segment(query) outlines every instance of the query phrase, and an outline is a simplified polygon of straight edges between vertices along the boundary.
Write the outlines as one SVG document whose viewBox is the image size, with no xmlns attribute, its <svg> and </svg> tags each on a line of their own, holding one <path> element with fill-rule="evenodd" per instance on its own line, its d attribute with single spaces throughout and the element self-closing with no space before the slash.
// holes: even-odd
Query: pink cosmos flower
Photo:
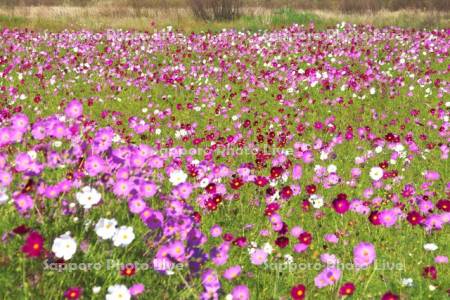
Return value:
<svg viewBox="0 0 450 300">
<path fill-rule="evenodd" d="M 81 103 L 78 100 L 74 99 L 70 102 L 69 102 L 65 110 L 65 113 L 67 117 L 75 119 L 82 115 L 83 113 L 83 107 Z"/>
<path fill-rule="evenodd" d="M 30 195 L 24 194 L 19 194 L 18 196 L 14 197 L 14 202 L 18 211 L 21 213 L 25 213 L 29 211 L 33 206 L 34 202 Z"/>
<path fill-rule="evenodd" d="M 315 277 L 314 282 L 316 286 L 316 287 L 321 288 L 331 285 L 335 284 L 339 279 L 341 276 L 341 272 L 339 269 L 332 267 L 327 267 Z"/>
<path fill-rule="evenodd" d="M 375 248 L 373 244 L 364 242 L 360 242 L 359 244 L 354 247 L 353 251 L 354 259 L 354 263 L 357 268 L 363 268 L 367 267 L 372 264 L 375 260 L 376 259 L 376 255 Z"/>
<path fill-rule="evenodd" d="M 143 284 L 139 283 L 132 285 L 129 289 L 130 294 L 135 297 L 144 292 L 145 288 L 145 286 Z"/>
<path fill-rule="evenodd" d="M 267 260 L 268 255 L 264 250 L 260 249 L 255 249 L 251 255 L 251 260 L 252 264 L 256 265 L 260 265 L 264 264 Z"/>
<path fill-rule="evenodd" d="M 448 257 L 446 256 L 436 256 L 435 258 L 435 262 L 441 264 L 447 264 L 448 262 Z"/>
<path fill-rule="evenodd" d="M 86 159 L 85 166 L 88 175 L 93 177 L 96 176 L 104 171 L 106 166 L 104 160 L 100 157 L 96 155 L 92 155 Z"/>
<path fill-rule="evenodd" d="M 233 300 L 246 300 L 250 299 L 250 293 L 248 287 L 245 285 L 239 285 L 235 287 L 234 287 L 231 293 L 232 297 Z"/>
<path fill-rule="evenodd" d="M 335 234 L 325 234 L 324 239 L 326 241 L 334 244 L 338 243 L 339 239 Z"/>
<path fill-rule="evenodd" d="M 396 223 L 397 219 L 397 215 L 394 211 L 389 209 L 390 210 L 384 210 L 379 213 L 378 217 L 382 225 L 386 227 L 390 227 L 394 225 Z"/>
<path fill-rule="evenodd" d="M 231 280 L 239 276 L 241 272 L 242 269 L 241 266 L 237 265 L 230 267 L 224 271 L 223 277 L 228 280 Z"/>
</svg>

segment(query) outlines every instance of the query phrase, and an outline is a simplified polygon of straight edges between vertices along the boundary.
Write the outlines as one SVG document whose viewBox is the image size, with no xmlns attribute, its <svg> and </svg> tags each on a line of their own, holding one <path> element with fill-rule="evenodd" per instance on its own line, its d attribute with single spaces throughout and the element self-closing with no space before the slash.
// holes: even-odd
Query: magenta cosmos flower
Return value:
<svg viewBox="0 0 450 300">
<path fill-rule="evenodd" d="M 354 284 L 350 282 L 347 282 L 343 284 L 339 290 L 339 294 L 342 296 L 349 296 L 353 294 L 355 290 L 355 286 Z"/>
<path fill-rule="evenodd" d="M 335 199 L 334 201 L 333 199 L 332 205 L 335 211 L 339 214 L 343 214 L 347 212 L 349 210 L 350 204 L 347 199 Z"/>
<path fill-rule="evenodd" d="M 370 265 L 375 261 L 376 255 L 375 248 L 373 244 L 364 242 L 360 242 L 359 244 L 355 246 L 353 251 L 354 259 L 354 263 L 357 268 L 364 268 Z"/>
<path fill-rule="evenodd" d="M 77 287 L 72 287 L 68 289 L 64 292 L 64 298 L 69 299 L 79 299 L 82 295 L 83 291 L 81 288 Z"/>
<path fill-rule="evenodd" d="M 23 253 L 27 254 L 28 257 L 36 257 L 40 256 L 43 250 L 43 246 L 44 240 L 42 236 L 37 232 L 32 231 L 28 236 L 24 244 L 21 249 Z"/>
<path fill-rule="evenodd" d="M 299 284 L 294 286 L 293 286 L 290 293 L 293 300 L 302 300 L 305 298 L 306 292 L 306 288 L 303 284 Z"/>
</svg>

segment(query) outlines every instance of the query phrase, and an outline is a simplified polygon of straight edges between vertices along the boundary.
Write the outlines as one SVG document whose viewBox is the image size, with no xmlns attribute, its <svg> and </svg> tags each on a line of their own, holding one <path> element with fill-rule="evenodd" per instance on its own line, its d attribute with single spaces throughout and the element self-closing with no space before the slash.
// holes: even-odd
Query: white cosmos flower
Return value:
<svg viewBox="0 0 450 300">
<path fill-rule="evenodd" d="M 100 286 L 95 286 L 92 288 L 92 292 L 95 294 L 98 294 L 100 292 L 101 288 Z"/>
<path fill-rule="evenodd" d="M 114 219 L 109 219 L 101 218 L 97 223 L 95 227 L 95 231 L 98 236 L 103 239 L 111 239 L 115 234 L 117 230 L 116 225 L 117 227 L 117 221 Z"/>
<path fill-rule="evenodd" d="M 6 192 L 6 188 L 2 187 L 0 187 L 0 205 L 3 204 L 5 204 L 9 199 L 9 198 Z"/>
<path fill-rule="evenodd" d="M 382 152 L 383 148 L 381 146 L 377 146 L 375 149 L 375 151 L 377 154 Z"/>
<path fill-rule="evenodd" d="M 176 186 L 181 183 L 185 182 L 187 178 L 187 174 L 182 171 L 184 170 L 175 170 L 170 173 L 170 177 L 169 180 L 172 184 L 172 185 Z"/>
<path fill-rule="evenodd" d="M 157 128 L 155 131 L 155 133 L 156 135 L 160 135 L 161 133 L 161 129 Z"/>
<path fill-rule="evenodd" d="M 75 240 L 70 236 L 70 232 L 68 232 L 64 234 L 55 239 L 52 246 L 52 251 L 55 255 L 55 256 L 59 258 L 62 258 L 67 261 L 71 259 L 75 253 L 76 251 L 77 245 Z"/>
<path fill-rule="evenodd" d="M 323 197 L 319 195 L 315 194 L 314 194 L 309 197 L 309 201 L 313 207 L 317 209 L 321 208 L 324 204 Z"/>
<path fill-rule="evenodd" d="M 428 251 L 434 251 L 438 249 L 438 246 L 436 244 L 432 243 L 426 243 L 428 244 L 424 244 L 424 249 Z"/>
<path fill-rule="evenodd" d="M 379 167 L 372 167 L 369 174 L 372 179 L 376 181 L 380 180 L 383 176 L 383 169 Z"/>
<path fill-rule="evenodd" d="M 122 226 L 118 228 L 113 237 L 113 242 L 114 246 L 118 247 L 121 246 L 126 246 L 128 245 L 134 240 L 135 236 L 134 232 L 132 227 Z"/>
<path fill-rule="evenodd" d="M 85 209 L 89 209 L 94 205 L 95 205 L 100 202 L 101 198 L 101 194 L 95 189 L 88 186 L 81 188 L 81 192 L 77 192 L 76 194 L 76 198 L 80 205 L 82 205 Z"/>
<path fill-rule="evenodd" d="M 179 129 L 181 130 L 177 130 L 175 133 L 176 140 L 177 139 L 181 139 L 183 137 L 188 135 L 188 132 L 184 129 Z"/>
<path fill-rule="evenodd" d="M 36 151 L 32 150 L 28 151 L 27 153 L 30 157 L 32 160 L 36 160 L 37 159 L 37 155 Z"/>
<path fill-rule="evenodd" d="M 131 295 L 128 288 L 124 285 L 117 284 L 109 287 L 108 288 L 108 292 L 105 299 L 108 300 L 127 300 L 131 299 Z"/>
<path fill-rule="evenodd" d="M 60 141 L 54 141 L 53 143 L 53 147 L 58 148 L 62 146 L 62 142 Z"/>
<path fill-rule="evenodd" d="M 206 187 L 209 183 L 209 179 L 205 177 L 206 178 L 203 178 L 200 182 L 200 184 L 199 184 L 201 188 L 206 188 Z"/>
<path fill-rule="evenodd" d="M 268 254 L 271 254 L 273 252 L 273 248 L 270 243 L 267 243 L 267 242 L 263 245 L 262 250 Z"/>
<path fill-rule="evenodd" d="M 330 173 L 335 173 L 337 171 L 337 167 L 333 164 L 329 165 L 327 168 L 327 172 Z"/>
<path fill-rule="evenodd" d="M 121 137 L 119 135 L 115 134 L 113 137 L 112 141 L 115 143 L 117 143 L 121 141 Z"/>
<path fill-rule="evenodd" d="M 411 278 L 403 278 L 401 281 L 402 286 L 409 287 L 411 287 L 413 284 L 413 279 Z"/>
<path fill-rule="evenodd" d="M 286 254 L 284 255 L 285 261 L 288 265 L 289 264 L 293 263 L 294 259 L 293 256 L 289 255 L 290 254 Z"/>
<path fill-rule="evenodd" d="M 395 145 L 394 150 L 400 153 L 401 152 L 403 152 L 405 148 L 404 147 L 401 143 L 399 143 Z"/>
</svg>

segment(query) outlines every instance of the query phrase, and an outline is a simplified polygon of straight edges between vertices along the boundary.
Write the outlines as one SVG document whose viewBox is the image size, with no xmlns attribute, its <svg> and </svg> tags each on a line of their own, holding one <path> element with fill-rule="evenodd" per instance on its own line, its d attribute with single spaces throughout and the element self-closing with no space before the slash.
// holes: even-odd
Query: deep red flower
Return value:
<svg viewBox="0 0 450 300">
<path fill-rule="evenodd" d="M 384 161 L 380 163 L 379 162 L 379 167 L 384 170 L 388 168 L 389 165 L 387 161 L 386 160 Z"/>
<path fill-rule="evenodd" d="M 283 168 L 278 166 L 274 166 L 276 167 L 272 167 L 270 173 L 270 177 L 273 179 L 275 179 L 281 176 L 283 171 Z"/>
<path fill-rule="evenodd" d="M 208 199 L 206 202 L 206 207 L 209 211 L 213 211 L 217 210 L 217 203 L 212 199 Z"/>
<path fill-rule="evenodd" d="M 381 300 L 398 300 L 400 299 L 398 295 L 392 293 L 392 292 L 389 291 L 385 293 L 381 298 Z"/>
<path fill-rule="evenodd" d="M 288 199 L 292 197 L 293 193 L 292 188 L 291 190 L 290 186 L 287 186 L 283 187 L 280 194 L 283 199 Z"/>
<path fill-rule="evenodd" d="M 275 202 L 271 202 L 273 203 L 268 204 L 266 208 L 265 207 L 265 212 L 263 213 L 267 216 L 270 216 L 279 209 L 279 204 Z"/>
<path fill-rule="evenodd" d="M 336 198 L 340 200 L 347 200 L 347 195 L 344 193 L 339 193 Z"/>
<path fill-rule="evenodd" d="M 211 200 L 217 204 L 220 204 L 222 201 L 222 196 L 220 194 L 216 194 L 210 199 L 213 199 Z"/>
<path fill-rule="evenodd" d="M 300 284 L 293 287 L 292 286 L 291 293 L 290 293 L 293 300 L 301 300 L 305 298 L 306 291 L 306 287 L 302 284 Z"/>
<path fill-rule="evenodd" d="M 438 279 L 437 278 L 437 271 L 435 267 L 433 266 L 428 266 L 423 269 L 423 274 L 422 272 L 423 277 L 428 278 L 434 280 Z"/>
<path fill-rule="evenodd" d="M 26 225 L 23 224 L 13 229 L 13 233 L 21 235 L 23 235 L 29 232 L 30 230 L 31 229 L 26 226 Z"/>
<path fill-rule="evenodd" d="M 368 218 L 371 223 L 376 226 L 381 224 L 381 222 L 379 216 L 379 212 L 377 211 L 372 211 L 369 216 Z"/>
<path fill-rule="evenodd" d="M 303 211 L 307 211 L 309 210 L 311 205 L 309 201 L 307 200 L 303 200 L 302 203 L 302 209 Z"/>
<path fill-rule="evenodd" d="M 196 223 L 200 223 L 202 218 L 200 213 L 198 212 L 194 212 L 193 214 L 194 222 Z"/>
<path fill-rule="evenodd" d="M 442 199 L 438 201 L 436 205 L 437 208 L 446 212 L 450 212 L 450 201 L 446 199 Z"/>
<path fill-rule="evenodd" d="M 223 236 L 223 238 L 224 240 L 229 242 L 233 240 L 234 238 L 232 234 L 230 233 L 225 233 Z"/>
<path fill-rule="evenodd" d="M 315 194 L 317 190 L 316 186 L 313 184 L 311 185 L 307 185 L 306 188 L 306 192 L 309 194 Z"/>
<path fill-rule="evenodd" d="M 243 186 L 243 180 L 241 178 L 237 177 L 237 178 L 232 179 L 230 184 L 232 189 L 234 189 L 236 190 Z"/>
<path fill-rule="evenodd" d="M 287 224 L 284 222 L 282 222 L 282 226 L 280 230 L 276 231 L 279 235 L 283 235 L 287 234 L 288 230 L 289 229 Z"/>
<path fill-rule="evenodd" d="M 21 249 L 23 253 L 27 254 L 28 257 L 36 257 L 40 256 L 43 250 L 43 246 L 44 240 L 42 236 L 37 232 L 33 231 L 28 236 L 24 244 Z"/>
<path fill-rule="evenodd" d="M 278 237 L 275 241 L 275 244 L 279 247 L 281 248 L 285 248 L 289 243 L 289 238 L 288 238 L 284 236 L 282 236 Z"/>
<path fill-rule="evenodd" d="M 420 224 L 422 222 L 423 218 L 419 212 L 415 211 L 412 211 L 407 214 L 407 220 L 410 224 L 414 226 Z"/>
<path fill-rule="evenodd" d="M 233 245 L 237 246 L 241 248 L 245 247 L 247 245 L 247 241 L 246 237 L 240 236 L 242 237 L 237 237 L 235 240 L 234 238 Z"/>
<path fill-rule="evenodd" d="M 354 284 L 350 282 L 345 282 L 341 287 L 339 291 L 339 294 L 342 296 L 348 296 L 353 294 L 355 290 L 355 286 Z"/>
<path fill-rule="evenodd" d="M 123 266 L 122 267 L 120 273 L 123 276 L 131 277 L 131 276 L 135 275 L 136 271 L 136 267 L 132 264 L 127 264 Z"/>
<path fill-rule="evenodd" d="M 64 298 L 69 299 L 79 299 L 81 297 L 82 293 L 83 292 L 81 288 L 77 287 L 72 287 L 68 289 L 64 292 Z"/>
<path fill-rule="evenodd" d="M 304 133 L 305 129 L 305 126 L 301 123 L 299 123 L 296 128 L 298 134 L 300 134 L 300 135 Z"/>
<path fill-rule="evenodd" d="M 214 183 L 210 183 L 206 186 L 205 190 L 209 193 L 212 194 L 216 193 L 216 184 Z"/>
<path fill-rule="evenodd" d="M 260 187 L 263 187 L 268 184 L 269 180 L 265 177 L 263 176 L 257 176 L 254 181 L 255 184 Z"/>
<path fill-rule="evenodd" d="M 299 242 L 307 245 L 311 244 L 312 240 L 312 235 L 308 232 L 305 231 L 300 234 L 298 238 Z"/>
</svg>

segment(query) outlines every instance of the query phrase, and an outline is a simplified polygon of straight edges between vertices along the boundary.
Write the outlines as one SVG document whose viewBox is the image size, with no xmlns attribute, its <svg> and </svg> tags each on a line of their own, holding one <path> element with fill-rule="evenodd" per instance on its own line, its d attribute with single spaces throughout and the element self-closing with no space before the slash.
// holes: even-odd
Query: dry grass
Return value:
<svg viewBox="0 0 450 300">
<path fill-rule="evenodd" d="M 302 21 L 295 18 L 297 11 L 291 11 L 291 15 L 285 17 L 285 24 L 273 24 L 274 9 L 260 7 L 247 7 L 243 9 L 243 18 L 229 22 L 207 22 L 195 19 L 190 9 L 181 7 L 159 8 L 141 8 L 138 13 L 131 7 L 124 5 L 119 5 L 115 2 L 104 2 L 90 7 L 56 6 L 49 6 L 17 7 L 13 10 L 0 9 L 0 26 L 17 27 L 26 27 L 34 29 L 62 30 L 66 28 L 73 29 L 87 28 L 94 30 L 102 30 L 108 28 L 115 28 L 134 29 L 142 31 L 169 26 L 186 31 L 219 30 L 223 28 L 252 29 L 263 29 Z M 322 26 L 330 26 L 343 21 L 358 24 L 372 24 L 376 26 L 387 26 L 391 25 L 405 27 L 428 28 L 435 27 L 450 28 L 450 16 L 448 12 L 410 10 L 388 11 L 384 10 L 360 14 L 321 10 L 310 10 L 303 13 L 313 15 L 315 20 L 319 19 Z"/>
</svg>

